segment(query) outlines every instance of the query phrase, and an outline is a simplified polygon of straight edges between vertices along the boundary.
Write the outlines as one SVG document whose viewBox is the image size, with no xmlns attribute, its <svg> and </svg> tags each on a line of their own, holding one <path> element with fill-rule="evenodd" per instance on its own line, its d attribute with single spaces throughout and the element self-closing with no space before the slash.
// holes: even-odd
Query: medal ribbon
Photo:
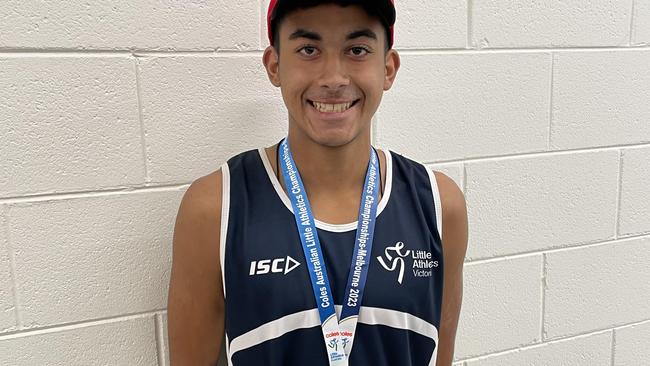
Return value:
<svg viewBox="0 0 650 366">
<path fill-rule="evenodd" d="M 353 342 L 368 271 L 374 233 L 378 196 L 377 176 L 378 172 L 378 158 L 375 150 L 371 148 L 369 161 L 359 211 L 354 251 L 352 257 L 340 320 L 337 317 L 334 306 L 334 301 L 315 224 L 315 220 L 299 173 L 289 147 L 287 137 L 280 142 L 281 167 L 287 192 L 291 202 L 296 223 L 309 272 L 313 291 L 319 313 L 324 340 L 328 355 L 330 366 L 346 366 Z"/>
</svg>

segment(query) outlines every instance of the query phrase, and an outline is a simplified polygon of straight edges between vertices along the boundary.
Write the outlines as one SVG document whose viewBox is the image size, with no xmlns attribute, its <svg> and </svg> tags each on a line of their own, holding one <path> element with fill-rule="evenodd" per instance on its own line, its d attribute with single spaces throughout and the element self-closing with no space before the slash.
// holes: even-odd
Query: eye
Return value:
<svg viewBox="0 0 650 366">
<path fill-rule="evenodd" d="M 371 53 L 370 49 L 366 48 L 368 47 L 360 46 L 355 46 L 350 49 L 351 51 L 354 56 L 364 56 L 370 53 Z"/>
<path fill-rule="evenodd" d="M 316 52 L 316 48 L 312 46 L 303 46 L 297 51 L 303 55 L 307 56 L 311 56 L 315 54 Z M 305 51 L 307 52 L 302 52 Z"/>
</svg>

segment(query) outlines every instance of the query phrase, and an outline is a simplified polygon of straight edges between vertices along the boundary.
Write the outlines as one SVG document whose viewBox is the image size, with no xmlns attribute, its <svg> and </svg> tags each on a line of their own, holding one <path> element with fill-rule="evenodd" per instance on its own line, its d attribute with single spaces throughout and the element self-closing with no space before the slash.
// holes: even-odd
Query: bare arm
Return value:
<svg viewBox="0 0 650 366">
<path fill-rule="evenodd" d="M 219 237 L 220 233 L 222 181 L 221 170 L 210 175 L 202 177 L 193 182 L 183 196 L 176 220 L 173 239 L 173 257 L 168 302 L 168 326 L 170 361 L 172 366 L 199 366 L 216 365 L 224 332 L 224 301 L 219 254 Z"/>
<path fill-rule="evenodd" d="M 467 212 L 464 195 L 452 179 L 441 173 L 435 172 L 436 179 L 440 192 L 442 208 L 442 225 L 444 276 L 442 311 L 439 338 L 439 347 L 436 364 L 438 366 L 452 366 L 456 334 L 463 294 L 463 265 L 467 247 L 468 235 Z"/>
</svg>

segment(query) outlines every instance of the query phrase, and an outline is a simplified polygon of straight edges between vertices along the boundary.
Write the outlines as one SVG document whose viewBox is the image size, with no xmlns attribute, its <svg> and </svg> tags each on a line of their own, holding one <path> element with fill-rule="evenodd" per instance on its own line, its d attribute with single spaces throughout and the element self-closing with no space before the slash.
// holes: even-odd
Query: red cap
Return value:
<svg viewBox="0 0 650 366">
<path fill-rule="evenodd" d="M 396 15 L 395 16 L 394 0 L 360 0 L 356 3 L 363 3 L 367 2 L 378 7 L 383 21 L 384 21 L 388 24 L 389 42 L 389 47 L 392 47 L 394 39 L 394 33 L 393 29 Z M 271 0 L 268 8 L 267 17 L 268 38 L 272 46 L 274 44 L 273 35 L 273 31 L 271 27 L 272 21 L 276 16 L 275 11 L 279 3 L 283 3 L 286 1 L 276 0 Z"/>
</svg>

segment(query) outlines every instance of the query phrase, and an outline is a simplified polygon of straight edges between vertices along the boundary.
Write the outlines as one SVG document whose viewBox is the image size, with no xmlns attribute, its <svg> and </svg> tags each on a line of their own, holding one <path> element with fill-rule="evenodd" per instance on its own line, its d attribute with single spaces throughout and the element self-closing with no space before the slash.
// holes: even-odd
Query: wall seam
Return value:
<svg viewBox="0 0 650 366">
<path fill-rule="evenodd" d="M 12 196 L 0 197 L 0 204 L 7 204 L 29 202 L 36 202 L 45 201 L 53 199 L 67 199 L 85 197 L 91 197 L 109 195 L 116 193 L 129 193 L 159 191 L 164 191 L 176 189 L 186 189 L 192 182 L 179 182 L 177 183 L 171 183 L 132 185 L 117 187 L 110 187 L 91 190 L 80 190 L 56 193 L 39 193 L 16 196 Z M 623 148 L 637 148 L 650 147 L 650 143 L 644 142 L 645 143 L 622 144 L 610 146 L 603 146 L 560 150 L 528 152 L 480 157 L 463 158 L 450 160 L 432 161 L 423 161 L 423 164 L 442 164 L 484 162 L 496 161 L 504 159 L 512 159 L 558 156 L 574 153 L 586 153 L 603 152 L 615 150 L 617 151 Z"/>
<path fill-rule="evenodd" d="M 641 324 L 646 323 L 650 321 L 650 319 L 645 319 L 624 323 L 611 325 L 606 327 L 581 333 L 571 334 L 550 338 L 547 339 L 545 343 L 552 343 L 557 341 L 573 339 L 579 337 L 593 335 L 606 332 L 608 331 L 612 331 L 616 329 L 634 326 Z"/>
<path fill-rule="evenodd" d="M 5 221 L 2 229 L 5 231 L 5 235 L 7 242 L 7 253 L 9 261 L 10 274 L 12 285 L 12 292 L 14 299 L 14 309 L 16 325 L 19 332 L 23 328 L 24 324 L 22 312 L 22 305 L 20 297 L 20 292 L 18 286 L 16 265 L 15 260 L 15 256 L 10 229 L 10 210 L 11 208 L 8 204 L 3 211 Z M 6 332 L 2 335 L 10 334 L 13 332 Z"/>
<path fill-rule="evenodd" d="M 505 349 L 473 356 L 455 361 L 458 362 L 470 362 L 480 360 L 489 357 L 496 357 L 516 353 L 554 344 L 597 335 L 611 332 L 617 328 L 634 324 L 648 322 L 648 320 L 645 320 L 625 325 L 601 329 L 573 335 L 550 339 L 544 342 L 527 344 L 522 346 Z"/>
<path fill-rule="evenodd" d="M 93 50 L 86 51 L 82 50 L 42 49 L 6 49 L 0 49 L 0 55 L 7 58 L 38 57 L 48 58 L 77 56 L 84 57 L 107 57 L 118 56 L 153 57 L 183 57 L 188 56 L 212 58 L 259 57 L 263 56 L 263 50 L 215 50 L 203 51 L 199 50 L 193 51 L 166 51 L 149 49 L 131 50 L 113 50 L 109 51 Z M 633 52 L 650 50 L 650 44 L 641 43 L 630 46 L 583 46 L 551 47 L 547 48 L 535 47 L 500 48 L 496 47 L 480 49 L 472 48 L 414 48 L 404 49 L 396 48 L 401 55 L 436 55 L 459 54 L 464 55 L 503 54 L 528 53 L 543 53 L 600 52 L 623 51 Z"/>
<path fill-rule="evenodd" d="M 265 22 L 266 21 L 264 5 L 264 0 L 259 0 L 258 3 L 258 10 L 260 10 L 260 14 L 258 14 L 258 19 L 260 20 L 258 23 L 258 34 L 259 50 L 263 50 L 264 39 L 263 28 L 263 22 Z"/>
<path fill-rule="evenodd" d="M 635 8 L 635 4 L 636 0 L 632 0 L 632 9 L 631 9 L 629 33 L 628 46 L 632 46 L 634 37 L 633 36 L 634 29 L 633 24 L 634 26 Z"/>
<path fill-rule="evenodd" d="M 515 159 L 533 157 L 545 157 L 559 155 L 557 156 L 579 153 L 584 153 L 601 152 L 617 150 L 623 148 L 646 147 L 650 147 L 650 143 L 646 142 L 637 142 L 639 143 L 622 144 L 606 146 L 586 147 L 572 148 L 560 150 L 546 151 L 534 151 L 495 155 L 491 155 L 480 157 L 467 157 L 456 159 L 433 161 L 423 161 L 423 164 L 441 164 L 467 162 L 487 162 L 505 159 Z"/>
<path fill-rule="evenodd" d="M 620 219 L 622 191 L 622 187 L 623 159 L 623 150 L 618 150 L 618 165 L 617 193 L 615 219 L 615 238 L 619 238 L 620 234 Z"/>
<path fill-rule="evenodd" d="M 86 198 L 102 197 L 109 196 L 131 194 L 159 192 L 170 192 L 182 189 L 186 189 L 192 183 L 181 183 L 183 184 L 157 185 L 152 185 L 146 186 L 142 185 L 113 189 L 86 190 L 62 192 L 58 193 L 46 193 L 21 196 L 11 196 L 0 199 L 0 204 L 15 204 L 40 202 Z"/>
<path fill-rule="evenodd" d="M 540 323 L 541 323 L 540 330 L 540 339 L 543 343 L 547 335 L 545 329 L 545 294 L 547 287 L 547 258 L 546 253 L 542 253 L 541 290 L 541 307 L 540 305 L 541 310 Z"/>
<path fill-rule="evenodd" d="M 551 53 L 550 77 L 549 106 L 549 120 L 547 142 L 547 150 L 551 152 L 551 140 L 552 132 L 554 117 L 553 108 L 554 110 L 554 98 L 553 100 L 554 92 L 554 80 L 555 58 L 555 54 Z"/>
<path fill-rule="evenodd" d="M 373 145 L 377 145 L 377 133 L 379 118 L 377 117 L 377 113 L 374 113 L 376 114 L 372 117 L 371 130 L 371 144 Z"/>
<path fill-rule="evenodd" d="M 141 312 L 125 313 L 113 316 L 100 318 L 90 319 L 44 326 L 36 328 L 28 328 L 13 332 L 7 332 L 0 335 L 0 341 L 9 339 L 53 333 L 74 329 L 100 325 L 141 318 L 153 316 L 158 312 L 165 310 L 163 309 L 156 309 L 154 310 Z"/>
<path fill-rule="evenodd" d="M 615 366 L 615 345 L 616 329 L 612 329 L 611 349 L 611 366 Z"/>
<path fill-rule="evenodd" d="M 467 194 L 467 166 L 465 162 L 463 162 L 462 165 L 462 174 L 461 179 L 463 192 L 466 196 Z"/>
<path fill-rule="evenodd" d="M 473 5 L 473 0 L 467 0 L 467 31 L 466 48 L 469 49 L 473 49 L 472 39 L 473 27 L 473 19 L 472 15 Z"/>
<path fill-rule="evenodd" d="M 600 240 L 583 243 L 578 243 L 556 248 L 546 248 L 528 251 L 524 252 L 507 254 L 490 257 L 485 257 L 474 259 L 466 259 L 464 263 L 469 264 L 491 263 L 490 262 L 508 259 L 514 259 L 532 256 L 542 254 L 547 254 L 582 248 L 587 248 L 617 243 L 634 240 L 650 238 L 650 232 L 633 235 L 621 237 L 614 239 L 610 239 Z"/>
<path fill-rule="evenodd" d="M 610 52 L 614 51 L 627 52 L 631 52 L 646 51 L 650 48 L 650 44 L 641 43 L 631 46 L 594 46 L 550 47 L 546 48 L 540 47 L 527 47 L 507 48 L 503 47 L 477 48 L 441 48 L 427 47 L 403 49 L 398 48 L 400 55 L 444 55 L 448 54 L 459 55 L 473 55 L 496 54 L 523 54 L 541 53 L 548 54 L 549 52 L 560 53 L 598 52 Z"/>
<path fill-rule="evenodd" d="M 146 149 L 146 137 L 145 139 L 146 130 L 144 124 L 141 90 L 140 81 L 140 75 L 139 58 L 134 56 L 135 75 L 136 87 L 136 97 L 138 108 L 138 115 L 140 130 L 140 139 L 142 151 L 142 155 L 144 172 L 144 183 L 146 184 L 151 181 L 149 174 Z"/>
<path fill-rule="evenodd" d="M 617 240 L 632 239 L 640 238 L 644 238 L 649 235 L 650 235 L 650 231 L 644 231 L 642 232 L 629 234 L 623 235 L 619 235 L 617 239 Z"/>
<path fill-rule="evenodd" d="M 166 350 L 164 346 L 164 329 L 162 321 L 162 317 L 161 313 L 156 313 L 154 317 L 155 327 L 155 332 L 157 353 L 158 365 L 161 366 L 166 366 L 165 354 Z"/>
</svg>

